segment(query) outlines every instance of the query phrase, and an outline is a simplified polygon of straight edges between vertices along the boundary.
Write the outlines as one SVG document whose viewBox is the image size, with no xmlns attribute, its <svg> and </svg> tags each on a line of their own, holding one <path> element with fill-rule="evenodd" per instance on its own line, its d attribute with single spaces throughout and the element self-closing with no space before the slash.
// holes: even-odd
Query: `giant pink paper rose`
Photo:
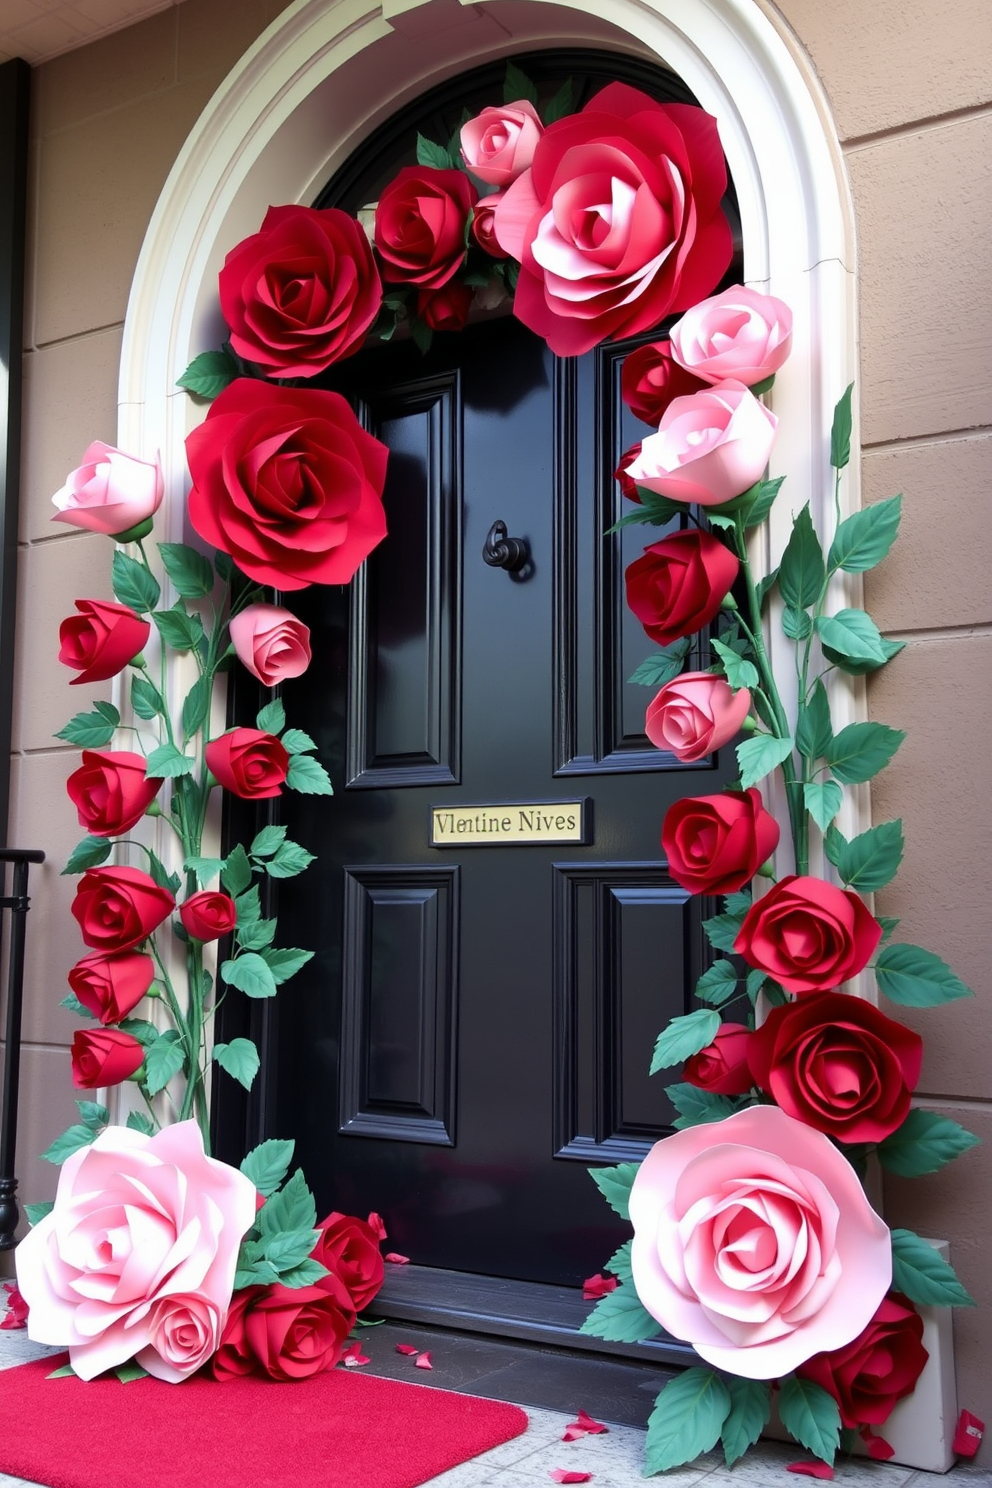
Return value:
<svg viewBox="0 0 992 1488">
<path fill-rule="evenodd" d="M 680 1131 L 656 1144 L 639 1168 L 630 1193 L 629 1212 L 634 1229 L 632 1268 L 634 1284 L 644 1308 L 675 1337 L 691 1343 L 706 1362 L 744 1378 L 773 1379 L 788 1373 L 816 1353 L 843 1347 L 861 1334 L 888 1290 L 893 1270 L 889 1229 L 872 1209 L 853 1169 L 828 1138 L 770 1106 L 753 1106 L 722 1121 Z"/>
<path fill-rule="evenodd" d="M 638 485 L 674 500 L 706 506 L 723 504 L 744 492 L 762 477 L 774 443 L 777 420 L 742 383 L 727 381 L 715 387 L 673 400 L 665 411 L 657 433 L 644 438 L 639 458 L 628 467 L 628 475 Z"/>
<path fill-rule="evenodd" d="M 791 349 L 792 311 L 782 300 L 742 286 L 734 286 L 688 309 L 670 333 L 671 352 L 676 362 L 690 373 L 710 384 L 732 379 L 751 386 L 772 376 L 786 360 Z"/>
<path fill-rule="evenodd" d="M 528 100 L 517 100 L 501 106 L 488 106 L 462 126 L 460 136 L 462 158 L 468 170 L 484 182 L 501 187 L 508 185 L 530 166 L 544 127 L 534 106 Z"/>
<path fill-rule="evenodd" d="M 165 491 L 159 457 L 151 463 L 129 455 L 101 441 L 95 441 L 89 445 L 83 456 L 83 463 L 69 474 L 64 485 L 51 499 L 58 510 L 52 520 L 105 535 L 116 536 L 150 519 L 161 503 Z"/>
<path fill-rule="evenodd" d="M 34 1226 L 15 1251 L 18 1285 L 30 1308 L 29 1336 L 37 1342 L 68 1348 L 74 1371 L 87 1380 L 134 1357 L 151 1375 L 177 1383 L 205 1363 L 219 1343 L 231 1299 L 238 1247 L 256 1215 L 256 1189 L 241 1172 L 206 1156 L 197 1123 L 187 1120 L 150 1136 L 121 1127 L 107 1127 L 91 1145 L 74 1153 L 62 1164 L 54 1209 Z"/>
<path fill-rule="evenodd" d="M 670 311 L 686 309 L 715 287 L 731 261 L 732 237 L 720 205 L 726 186 L 726 170 L 714 118 L 696 106 L 661 103 L 619 81 L 600 90 L 581 111 L 549 125 L 536 146 L 531 167 L 508 186 L 495 212 L 495 234 L 503 249 L 522 264 L 513 312 L 559 355 L 578 355 L 607 339 L 632 335 L 657 325 Z"/>
</svg>

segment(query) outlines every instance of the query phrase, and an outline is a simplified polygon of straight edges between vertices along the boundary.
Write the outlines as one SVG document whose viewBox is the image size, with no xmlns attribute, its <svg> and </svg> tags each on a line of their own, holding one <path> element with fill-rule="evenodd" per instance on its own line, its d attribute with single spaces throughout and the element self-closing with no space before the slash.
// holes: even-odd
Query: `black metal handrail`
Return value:
<svg viewBox="0 0 992 1488">
<path fill-rule="evenodd" d="M 13 1248 L 19 1215 L 16 1193 L 15 1164 L 26 918 L 30 905 L 28 886 L 29 864 L 45 862 L 45 854 L 42 850 L 0 849 L 0 864 L 13 863 L 12 893 L 0 898 L 0 908 L 11 911 L 10 942 L 7 977 L 7 1012 L 2 1107 L 0 1111 L 0 1252 Z"/>
</svg>

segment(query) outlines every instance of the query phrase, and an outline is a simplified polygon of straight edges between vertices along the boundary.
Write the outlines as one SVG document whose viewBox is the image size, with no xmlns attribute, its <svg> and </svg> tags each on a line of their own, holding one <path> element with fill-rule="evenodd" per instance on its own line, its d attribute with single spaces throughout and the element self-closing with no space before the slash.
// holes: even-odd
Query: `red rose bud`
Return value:
<svg viewBox="0 0 992 1488">
<path fill-rule="evenodd" d="M 748 1056 L 754 1080 L 788 1114 L 838 1140 L 851 1143 L 881 1143 L 901 1125 L 910 1111 L 910 1095 L 920 1076 L 923 1048 L 920 1036 L 858 997 L 839 993 L 827 992 L 773 1009 L 752 1038 Z"/>
<path fill-rule="evenodd" d="M 85 944 L 93 949 L 111 952 L 127 950 L 145 940 L 175 909 L 175 899 L 169 891 L 158 886 L 148 874 L 136 868 L 123 866 L 91 869 L 82 876 L 70 910 L 79 924 Z"/>
<path fill-rule="evenodd" d="M 379 1291 L 384 1277 L 384 1265 L 380 1250 L 378 1234 L 369 1224 L 355 1217 L 333 1212 L 319 1226 L 319 1238 L 311 1253 L 312 1257 L 339 1278 L 350 1294 L 356 1311 L 361 1311 Z"/>
<path fill-rule="evenodd" d="M 886 1421 L 897 1402 L 912 1393 L 929 1357 L 922 1343 L 923 1321 L 907 1298 L 894 1292 L 884 1298 L 868 1325 L 853 1341 L 841 1348 L 815 1355 L 797 1368 L 797 1374 L 816 1383 L 837 1400 L 843 1427 L 879 1426 Z"/>
<path fill-rule="evenodd" d="M 737 577 L 740 562 L 721 542 L 710 534 L 692 529 L 676 533 L 646 548 L 644 554 L 627 568 L 625 575 L 627 603 L 652 640 L 663 645 L 696 632 L 713 619 Z"/>
<path fill-rule="evenodd" d="M 637 486 L 628 473 L 628 469 L 641 453 L 642 444 L 639 440 L 623 454 L 613 476 L 620 486 L 623 497 L 639 504 L 641 500 Z"/>
<path fill-rule="evenodd" d="M 207 766 L 223 788 L 242 799 L 260 799 L 279 795 L 288 773 L 289 756 L 285 748 L 275 736 L 256 729 L 236 728 L 208 743 L 205 752 Z"/>
<path fill-rule="evenodd" d="M 403 167 L 381 194 L 375 213 L 374 243 L 383 265 L 383 277 L 393 282 L 405 282 L 431 289 L 441 288 L 455 275 L 465 256 L 465 231 L 470 213 L 479 195 L 465 173 L 456 169 L 438 169 L 416 165 Z"/>
<path fill-rule="evenodd" d="M 127 832 L 139 821 L 163 784 L 163 778 L 146 776 L 146 759 L 139 754 L 123 751 L 83 750 L 81 767 L 71 774 L 66 781 L 66 789 L 77 810 L 79 823 L 93 835 L 113 836 Z"/>
<path fill-rule="evenodd" d="M 677 397 L 688 396 L 709 384 L 684 368 L 672 357 L 670 342 L 666 340 L 638 347 L 626 356 L 621 370 L 621 397 L 637 418 L 656 428 L 668 406 Z"/>
<path fill-rule="evenodd" d="M 459 331 L 463 329 L 467 321 L 473 298 L 473 291 L 462 282 L 455 280 L 435 291 L 419 291 L 417 299 L 417 315 L 432 331 Z"/>
<path fill-rule="evenodd" d="M 727 894 L 737 891 L 747 883 L 776 848 L 780 834 L 779 825 L 763 806 L 760 792 L 753 787 L 744 792 L 729 791 L 718 795 L 677 800 L 669 809 L 664 820 L 661 837 L 671 877 L 691 893 Z"/>
<path fill-rule="evenodd" d="M 185 929 L 192 938 L 204 942 L 216 940 L 234 930 L 237 920 L 237 914 L 234 902 L 227 894 L 219 891 L 200 891 L 184 901 L 179 910 L 180 918 Z"/>
<path fill-rule="evenodd" d="M 864 969 L 881 940 L 882 929 L 855 892 L 843 890 L 814 877 L 789 875 L 781 880 L 749 910 L 733 948 L 755 968 L 762 970 L 792 994 L 830 990 Z"/>
<path fill-rule="evenodd" d="M 748 1093 L 754 1083 L 748 1063 L 748 1050 L 753 1034 L 738 1024 L 722 1023 L 714 1039 L 713 1043 L 686 1060 L 683 1073 L 684 1080 L 698 1088 L 720 1095 L 736 1095 Z"/>
<path fill-rule="evenodd" d="M 68 972 L 68 982 L 79 1002 L 105 1025 L 118 1022 L 127 1016 L 148 992 L 154 978 L 155 967 L 151 956 L 136 952 L 109 954 L 97 952 L 83 958 Z"/>
<path fill-rule="evenodd" d="M 104 600 L 75 600 L 74 604 L 80 615 L 66 618 L 60 625 L 59 637 L 60 641 L 59 661 L 81 674 L 70 681 L 70 685 L 107 680 L 117 674 L 144 648 L 151 630 L 150 622 L 142 619 L 129 607 Z"/>
<path fill-rule="evenodd" d="M 102 1028 L 94 1030 L 79 1030 L 75 1033 L 71 1051 L 72 1081 L 75 1088 L 90 1089 L 118 1084 L 127 1079 L 138 1070 L 144 1060 L 144 1051 L 141 1044 L 131 1035 L 116 1029 Z"/>
<path fill-rule="evenodd" d="M 250 1288 L 234 1295 L 220 1345 L 210 1364 L 215 1379 L 222 1380 L 258 1373 L 279 1381 L 303 1380 L 331 1368 L 340 1360 L 349 1333 L 355 1321 L 355 1311 L 345 1286 L 331 1274 L 314 1286 L 292 1289 L 279 1284 Z"/>
</svg>

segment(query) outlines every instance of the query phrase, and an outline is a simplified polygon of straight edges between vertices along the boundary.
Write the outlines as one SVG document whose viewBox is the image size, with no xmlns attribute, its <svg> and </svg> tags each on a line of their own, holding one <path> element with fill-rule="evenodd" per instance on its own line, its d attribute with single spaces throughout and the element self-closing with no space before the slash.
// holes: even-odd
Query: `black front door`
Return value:
<svg viewBox="0 0 992 1488">
<path fill-rule="evenodd" d="M 684 1011 L 702 959 L 701 905 L 671 881 L 660 858 L 659 828 L 667 806 L 681 794 L 714 792 L 729 775 L 710 761 L 689 768 L 651 748 L 642 732 L 648 690 L 625 681 L 652 647 L 623 604 L 622 570 L 659 532 L 641 527 L 603 538 L 621 507 L 611 470 L 638 432 L 618 397 L 623 346 L 605 346 L 576 361 L 560 360 L 512 318 L 438 338 L 425 358 L 410 344 L 375 348 L 337 368 L 336 381 L 391 452 L 385 499 L 390 533 L 347 592 L 317 589 L 293 597 L 293 607 L 313 629 L 314 664 L 285 694 L 289 721 L 314 735 L 336 788 L 333 799 L 285 796 L 283 820 L 319 860 L 282 889 L 280 933 L 284 943 L 315 947 L 316 958 L 279 996 L 279 1073 L 273 1131 L 292 1137 L 321 1209 L 383 1213 L 393 1246 L 419 1264 L 574 1285 L 604 1263 L 626 1229 L 598 1195 L 584 1168 L 640 1156 L 672 1119 L 662 1076 L 647 1076 L 654 1039 L 670 1017 Z M 431 808 L 486 807 L 502 820 L 512 805 L 585 802 L 585 842 L 431 846 Z M 518 575 L 485 564 L 482 550 L 494 521 L 528 544 L 531 563 Z"/>
</svg>

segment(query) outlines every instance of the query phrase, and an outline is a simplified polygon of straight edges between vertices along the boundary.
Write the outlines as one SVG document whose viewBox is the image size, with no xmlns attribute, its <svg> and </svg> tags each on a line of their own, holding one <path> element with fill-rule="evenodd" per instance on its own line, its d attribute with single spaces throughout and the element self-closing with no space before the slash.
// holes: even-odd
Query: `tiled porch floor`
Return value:
<svg viewBox="0 0 992 1488">
<path fill-rule="evenodd" d="M 529 1418 L 529 1428 L 519 1437 L 430 1481 L 433 1488 L 547 1488 L 552 1470 L 566 1468 L 593 1473 L 592 1488 L 641 1488 L 644 1432 L 635 1427 L 612 1424 L 609 1433 L 565 1444 L 561 1439 L 566 1423 L 581 1405 L 595 1413 L 595 1401 L 577 1401 L 571 1415 L 534 1407 L 522 1400 Z M 800 1483 L 814 1481 L 787 1473 L 784 1466 L 802 1455 L 797 1449 L 764 1442 L 729 1473 L 715 1453 L 690 1468 L 674 1471 L 655 1481 L 676 1488 L 795 1488 Z M 959 1465 L 947 1477 L 886 1465 L 855 1461 L 837 1467 L 835 1480 L 840 1488 L 938 1488 L 992 1488 L 992 1472 Z M 0 1332 L 0 1370 L 56 1351 L 31 1343 L 24 1332 Z M 24 1481 L 0 1473 L 0 1488 L 33 1488 Z M 238 1484 L 237 1488 L 264 1488 L 264 1484 Z M 355 1488 L 378 1488 L 374 1483 L 355 1484 Z M 431 1376 L 411 1383 L 434 1384 Z M 209 1488 L 236 1488 L 218 1483 Z M 2 1422 L 2 1390 L 0 1386 L 0 1418 Z M 137 1488 L 156 1488 L 152 1485 L 133 1485 Z"/>
</svg>

